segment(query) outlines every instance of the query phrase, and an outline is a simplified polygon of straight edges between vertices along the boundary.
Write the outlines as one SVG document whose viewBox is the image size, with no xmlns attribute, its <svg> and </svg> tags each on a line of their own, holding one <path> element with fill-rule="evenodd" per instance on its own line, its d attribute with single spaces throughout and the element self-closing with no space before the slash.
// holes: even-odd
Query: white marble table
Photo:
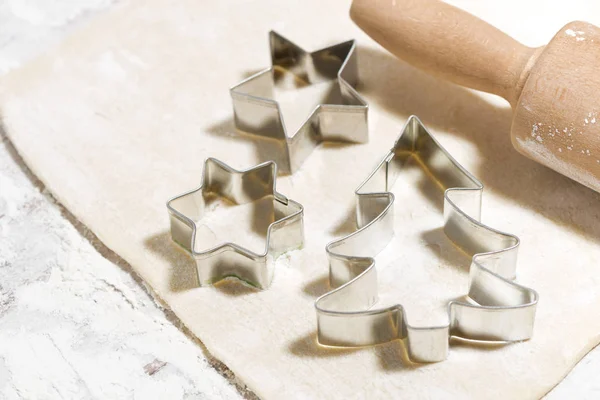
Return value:
<svg viewBox="0 0 600 400">
<path fill-rule="evenodd" d="M 6 137 L 2 135 L 0 150 L 0 399 L 104 398 L 185 399 L 198 398 L 254 398 L 226 367 L 210 356 L 199 341 L 189 336 L 179 325 L 176 317 L 156 304 L 146 291 L 143 283 L 131 275 L 129 267 L 103 245 L 48 194 L 24 164 Z M 75 26 L 112 6 L 112 0 L 53 1 L 35 0 L 0 0 L 0 73 L 5 73 L 54 45 Z M 596 349 L 583 359 L 567 378 L 548 395 L 549 399 L 572 398 L 598 398 L 600 394 L 600 350 Z"/>
</svg>

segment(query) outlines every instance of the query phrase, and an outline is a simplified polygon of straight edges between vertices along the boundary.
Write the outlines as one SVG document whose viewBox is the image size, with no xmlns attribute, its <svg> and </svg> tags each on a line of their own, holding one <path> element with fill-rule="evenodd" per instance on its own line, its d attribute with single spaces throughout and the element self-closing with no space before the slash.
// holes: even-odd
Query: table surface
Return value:
<svg viewBox="0 0 600 400">
<path fill-rule="evenodd" d="M 131 274 L 130 267 L 102 244 L 66 210 L 59 205 L 30 172 L 3 133 L 0 149 L 0 314 L 0 398 L 45 398 L 249 398 L 253 397 L 226 367 L 208 354 L 201 342 L 187 334 L 179 325 L 176 317 L 156 304 L 148 294 L 142 282 Z M 81 1 L 5 0 L 0 3 L 0 73 L 6 73 L 58 43 L 62 37 L 100 12 L 104 12 L 113 5 L 111 0 L 89 0 Z M 600 369 L 600 351 L 597 347 L 585 357 L 568 376 L 546 397 L 550 399 L 568 398 L 599 398 L 600 383 L 596 378 Z M 60 335 L 51 336 L 44 331 L 49 324 L 60 326 Z M 63 345 L 75 342 L 78 346 Z"/>
</svg>

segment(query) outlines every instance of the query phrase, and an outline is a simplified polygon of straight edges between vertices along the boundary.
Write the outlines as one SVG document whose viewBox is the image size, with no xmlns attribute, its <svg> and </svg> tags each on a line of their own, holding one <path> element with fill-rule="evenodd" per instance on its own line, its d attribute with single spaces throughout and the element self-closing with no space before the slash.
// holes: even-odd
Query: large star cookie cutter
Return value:
<svg viewBox="0 0 600 400">
<path fill-rule="evenodd" d="M 240 130 L 280 141 L 283 154 L 277 160 L 281 170 L 286 173 L 295 173 L 319 142 L 332 140 L 363 143 L 368 141 L 367 104 L 354 88 L 358 82 L 356 49 L 355 42 L 351 40 L 310 53 L 271 30 L 270 35 L 270 45 L 272 66 L 248 78 L 230 89 L 233 104 L 235 125 Z M 274 88 L 289 82 L 290 74 L 296 83 L 301 82 L 305 85 L 335 80 L 336 84 L 332 92 L 334 104 L 318 104 L 295 133 L 288 136 L 279 103 L 274 99 Z"/>
<path fill-rule="evenodd" d="M 373 345 L 404 338 L 408 357 L 415 362 L 437 362 L 447 358 L 450 336 L 479 341 L 509 342 L 526 340 L 532 336 L 538 294 L 533 290 L 514 283 L 519 239 L 515 236 L 498 231 L 479 223 L 483 185 L 460 165 L 430 134 L 417 117 L 411 116 L 394 146 L 372 173 L 357 189 L 357 231 L 326 246 L 330 265 L 330 285 L 335 289 L 317 299 L 315 303 L 318 323 L 318 340 L 321 345 L 351 347 Z M 393 217 L 394 195 L 389 191 L 395 182 L 399 169 L 412 157 L 416 157 L 444 187 L 444 232 L 452 241 L 472 256 L 467 301 L 451 301 L 448 305 L 448 325 L 415 328 L 408 324 L 406 314 L 401 304 L 381 309 L 371 309 L 377 300 L 377 274 L 373 257 L 386 247 L 394 234 Z"/>
<path fill-rule="evenodd" d="M 223 279 L 233 277 L 253 287 L 264 289 L 270 285 L 273 274 L 273 261 L 280 255 L 288 251 L 302 247 L 304 238 L 303 231 L 303 206 L 276 191 L 277 165 L 271 161 L 260 164 L 250 169 L 239 171 L 214 158 L 208 158 L 204 165 L 202 185 L 198 188 L 173 198 L 167 202 L 172 239 L 191 255 L 195 259 L 200 286 L 211 285 Z M 214 195 L 234 204 L 243 204 L 257 201 L 268 197 L 272 198 L 272 210 L 268 210 L 272 219 L 266 234 L 266 242 L 264 251 L 258 254 L 234 243 L 225 242 L 214 247 L 200 250 L 196 248 L 196 222 L 202 219 L 206 212 L 207 199 Z"/>
</svg>

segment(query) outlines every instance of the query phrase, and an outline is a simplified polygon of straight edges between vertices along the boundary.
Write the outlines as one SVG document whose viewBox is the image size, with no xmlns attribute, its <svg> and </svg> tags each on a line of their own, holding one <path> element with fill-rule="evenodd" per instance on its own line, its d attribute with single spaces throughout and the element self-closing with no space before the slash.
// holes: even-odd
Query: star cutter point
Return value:
<svg viewBox="0 0 600 400">
<path fill-rule="evenodd" d="M 281 141 L 282 154 L 276 159 L 282 172 L 293 173 L 297 171 L 315 147 L 324 141 L 341 141 L 359 143 L 368 142 L 368 105 L 355 89 L 358 82 L 356 47 L 354 40 L 348 41 L 312 52 L 307 52 L 282 36 L 272 31 L 269 33 L 272 66 L 246 79 L 230 89 L 233 106 L 235 126 L 241 131 Z M 318 104 L 308 116 L 298 130 L 288 135 L 279 103 L 274 99 L 274 88 L 285 84 L 282 72 L 293 75 L 295 80 L 309 85 L 330 81 L 335 81 L 336 100 L 325 104 Z"/>
<path fill-rule="evenodd" d="M 520 242 L 516 236 L 500 232 L 481 223 L 480 216 L 483 185 L 454 159 L 427 130 L 417 117 L 411 115 L 393 148 L 355 192 L 357 200 L 357 231 L 347 236 L 329 243 L 326 248 L 329 260 L 330 284 L 334 289 L 315 300 L 318 328 L 318 340 L 321 345 L 341 347 L 355 347 L 379 344 L 399 339 L 404 340 L 409 359 L 414 362 L 438 362 L 447 358 L 450 337 L 456 337 L 472 341 L 513 342 L 526 340 L 532 337 L 538 295 L 535 291 L 515 283 L 517 252 Z M 372 308 L 377 301 L 378 284 L 374 256 L 387 246 L 394 234 L 393 214 L 394 196 L 390 189 L 394 184 L 399 170 L 410 157 L 419 157 L 421 162 L 444 187 L 444 232 L 449 239 L 472 256 L 469 277 L 469 301 L 455 300 L 448 303 L 448 323 L 442 326 L 414 327 L 408 324 L 405 310 L 400 304 L 380 309 Z"/>
<path fill-rule="evenodd" d="M 260 289 L 265 289 L 270 286 L 273 275 L 273 261 L 280 255 L 288 251 L 301 248 L 304 242 L 303 223 L 303 206 L 276 191 L 277 166 L 273 161 L 266 162 L 245 170 L 236 170 L 214 158 L 208 158 L 205 162 L 201 187 L 175 197 L 167 202 L 167 207 L 170 218 L 170 228 L 172 240 L 179 245 L 195 259 L 198 279 L 200 286 L 208 286 L 227 278 L 236 278 L 248 285 Z M 273 220 L 267 228 L 265 248 L 262 253 L 257 253 L 231 242 L 225 242 L 204 250 L 196 250 L 197 221 L 201 220 L 205 213 L 206 199 L 210 195 L 215 195 L 235 204 L 244 204 L 271 197 L 273 202 Z"/>
</svg>

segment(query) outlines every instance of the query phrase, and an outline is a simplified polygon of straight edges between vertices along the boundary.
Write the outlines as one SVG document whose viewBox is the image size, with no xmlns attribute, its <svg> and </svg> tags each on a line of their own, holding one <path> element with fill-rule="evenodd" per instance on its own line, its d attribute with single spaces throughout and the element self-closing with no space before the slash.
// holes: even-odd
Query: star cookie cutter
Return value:
<svg viewBox="0 0 600 400">
<path fill-rule="evenodd" d="M 310 53 L 304 50 L 272 30 L 269 34 L 272 66 L 248 78 L 230 89 L 233 105 L 235 126 L 242 131 L 274 139 L 280 142 L 283 154 L 278 161 L 280 169 L 286 173 L 293 173 L 298 170 L 310 153 L 323 141 L 341 141 L 363 143 L 368 141 L 367 104 L 354 88 L 358 82 L 356 49 L 355 42 L 351 40 Z M 274 98 L 274 88 L 283 86 L 287 81 L 291 73 L 296 83 L 313 84 L 337 80 L 334 90 L 337 104 L 318 104 L 295 133 L 288 136 L 279 104 Z"/>
<path fill-rule="evenodd" d="M 302 247 L 304 242 L 303 227 L 303 206 L 276 191 L 277 166 L 273 161 L 266 162 L 245 170 L 237 171 L 215 158 L 208 158 L 205 162 L 201 187 L 175 197 L 167 202 L 172 239 L 191 255 L 195 259 L 200 286 L 211 285 L 223 279 L 233 277 L 255 288 L 264 289 L 270 286 L 273 274 L 273 261 L 285 252 Z M 262 253 L 258 254 L 234 243 L 225 242 L 209 249 L 200 250 L 196 248 L 196 222 L 202 218 L 206 211 L 206 200 L 211 196 L 217 196 L 235 204 L 244 204 L 271 197 L 273 202 L 272 219 L 267 231 L 265 249 Z"/>
<path fill-rule="evenodd" d="M 328 346 L 357 347 L 384 343 L 398 339 L 404 340 L 409 359 L 414 362 L 438 362 L 447 358 L 450 336 L 476 341 L 509 342 L 526 340 L 532 336 L 538 294 L 533 290 L 514 283 L 519 238 L 488 227 L 480 222 L 480 214 L 483 185 L 457 162 L 431 135 L 417 117 L 411 115 L 394 147 L 356 191 L 358 231 L 326 245 L 330 268 L 330 284 L 334 289 L 316 300 L 315 306 L 317 314 L 319 343 Z M 398 305 L 380 309 L 371 309 L 377 300 L 377 273 L 373 257 L 386 247 L 394 234 L 393 217 L 394 195 L 389 191 L 395 182 L 399 170 L 409 158 L 416 156 L 444 188 L 444 231 L 451 240 L 468 253 L 473 255 L 470 270 L 468 301 L 451 301 L 448 305 L 449 324 L 443 326 L 415 327 L 409 325 L 403 307 Z"/>
</svg>

